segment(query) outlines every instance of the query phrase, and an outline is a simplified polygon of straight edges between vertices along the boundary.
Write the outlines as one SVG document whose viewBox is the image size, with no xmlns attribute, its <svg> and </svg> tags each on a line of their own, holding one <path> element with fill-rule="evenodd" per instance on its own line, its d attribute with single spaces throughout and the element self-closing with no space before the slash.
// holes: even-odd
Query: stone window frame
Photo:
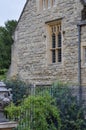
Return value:
<svg viewBox="0 0 86 130">
<path fill-rule="evenodd" d="M 47 47 L 47 63 L 50 64 L 62 64 L 63 62 L 63 58 L 62 54 L 63 50 L 63 43 L 62 38 L 63 40 L 62 31 L 62 27 L 61 28 L 61 32 L 60 30 L 61 34 L 61 47 L 58 47 L 58 43 L 56 42 L 57 45 L 56 48 L 52 48 L 52 34 L 51 30 L 52 26 L 54 26 L 55 24 L 55 26 L 59 25 L 62 26 L 62 23 L 61 20 L 57 20 L 55 21 L 48 23 L 50 22 L 46 23 L 47 37 L 46 41 Z M 54 62 L 53 63 L 52 56 L 52 50 L 55 50 L 56 56 L 56 61 Z M 58 58 L 58 50 L 61 49 L 61 60 L 59 63 Z"/>
</svg>

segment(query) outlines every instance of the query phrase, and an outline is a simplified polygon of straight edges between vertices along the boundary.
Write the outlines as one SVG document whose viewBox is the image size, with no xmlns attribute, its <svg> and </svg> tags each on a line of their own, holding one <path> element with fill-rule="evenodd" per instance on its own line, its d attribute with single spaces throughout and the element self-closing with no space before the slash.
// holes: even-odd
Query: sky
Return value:
<svg viewBox="0 0 86 130">
<path fill-rule="evenodd" d="M 18 20 L 22 11 L 25 4 L 26 0 L 0 0 L 0 26 L 4 26 L 4 23 L 9 20 Z"/>
</svg>

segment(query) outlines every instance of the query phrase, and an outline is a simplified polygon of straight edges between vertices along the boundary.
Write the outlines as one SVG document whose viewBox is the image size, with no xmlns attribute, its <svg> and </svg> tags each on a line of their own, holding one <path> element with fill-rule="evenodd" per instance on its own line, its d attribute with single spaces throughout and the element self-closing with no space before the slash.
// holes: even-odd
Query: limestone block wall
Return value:
<svg viewBox="0 0 86 130">
<path fill-rule="evenodd" d="M 43 10 L 38 11 L 38 4 L 39 4 L 37 0 L 32 0 L 28 1 L 26 6 L 21 16 L 17 27 L 15 33 L 16 40 L 15 40 L 14 44 L 17 49 L 16 61 L 12 61 L 12 63 L 11 68 L 15 63 L 16 65 L 16 70 L 17 74 L 20 78 L 21 79 L 28 82 L 38 84 L 50 84 L 56 80 L 60 80 L 64 82 L 69 82 L 73 84 L 78 84 L 78 33 L 77 24 L 81 19 L 81 11 L 83 8 L 82 4 L 81 4 L 80 0 L 58 0 L 58 2 L 56 6 L 49 9 Z M 48 39 L 47 27 L 46 22 L 49 21 L 55 20 L 58 19 L 63 19 L 61 20 L 62 28 L 62 63 L 57 64 L 59 63 L 52 64 L 54 63 L 49 63 L 48 60 L 49 57 L 47 49 L 48 49 L 47 43 Z M 11 71 L 11 76 L 13 76 L 15 72 Z M 82 36 L 85 37 L 86 33 Z M 13 59 L 16 56 L 12 56 Z M 15 67 L 11 69 L 15 70 Z"/>
</svg>

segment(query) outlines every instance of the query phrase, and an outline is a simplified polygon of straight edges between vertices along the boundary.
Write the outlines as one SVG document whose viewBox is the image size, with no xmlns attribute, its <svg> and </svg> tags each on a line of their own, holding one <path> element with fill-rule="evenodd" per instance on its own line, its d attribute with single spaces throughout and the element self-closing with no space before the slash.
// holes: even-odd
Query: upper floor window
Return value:
<svg viewBox="0 0 86 130">
<path fill-rule="evenodd" d="M 39 7 L 38 5 L 40 11 L 42 9 L 43 10 L 48 9 L 56 5 L 56 1 L 58 0 L 39 0 Z"/>
</svg>

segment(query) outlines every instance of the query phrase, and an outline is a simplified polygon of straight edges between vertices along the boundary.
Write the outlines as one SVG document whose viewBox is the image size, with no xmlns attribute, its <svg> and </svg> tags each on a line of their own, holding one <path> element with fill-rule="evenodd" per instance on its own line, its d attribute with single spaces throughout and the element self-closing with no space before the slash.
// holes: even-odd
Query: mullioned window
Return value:
<svg viewBox="0 0 86 130">
<path fill-rule="evenodd" d="M 56 6 L 56 1 L 58 0 L 39 0 L 39 10 L 45 10 L 50 8 Z"/>
</svg>

